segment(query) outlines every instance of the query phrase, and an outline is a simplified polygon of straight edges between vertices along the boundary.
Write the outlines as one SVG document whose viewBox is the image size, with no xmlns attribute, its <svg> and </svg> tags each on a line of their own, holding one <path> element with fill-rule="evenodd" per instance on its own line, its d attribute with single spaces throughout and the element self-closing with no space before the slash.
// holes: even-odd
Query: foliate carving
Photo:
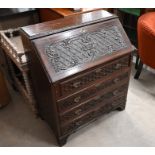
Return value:
<svg viewBox="0 0 155 155">
<path fill-rule="evenodd" d="M 98 79 L 100 79 L 104 77 L 109 76 L 113 73 L 125 68 L 128 67 L 129 57 L 130 56 L 125 56 L 125 57 L 118 59 L 112 63 L 105 65 L 102 67 L 95 70 L 93 70 L 87 74 L 79 78 L 77 78 L 73 80 L 66 82 L 62 83 L 62 88 L 61 86 L 62 92 L 63 95 L 69 92 L 73 92 L 73 91 L 82 87 L 85 85 Z M 78 83 L 77 87 L 74 86 L 75 83 Z M 98 69 L 100 69 L 99 73 L 98 70 Z M 119 64 L 119 68 L 118 66 L 117 64 Z"/>
<path fill-rule="evenodd" d="M 59 42 L 53 43 L 47 46 L 46 47 L 46 53 L 51 64 L 56 72 L 59 72 L 63 70 L 66 70 L 75 66 L 81 64 L 91 61 L 92 61 L 101 57 L 112 53 L 122 49 L 126 47 L 127 46 L 117 26 L 111 26 L 111 27 L 99 29 L 97 31 L 91 32 L 86 32 L 79 35 Z"/>
<path fill-rule="evenodd" d="M 85 112 L 100 106 L 102 105 L 102 106 L 106 104 L 108 100 L 119 96 L 122 94 L 125 95 L 127 88 L 128 84 L 126 84 L 128 83 L 124 84 L 119 88 L 114 90 L 102 95 L 98 96 L 97 96 L 90 101 L 89 101 L 77 108 L 61 116 L 60 120 L 63 122 L 67 121 L 68 120 L 72 119 L 78 116 L 83 113 L 85 113 Z M 113 100 L 112 102 L 113 106 L 116 104 Z M 102 103 L 105 102 L 104 104 Z"/>
<path fill-rule="evenodd" d="M 97 93 L 97 92 L 112 86 L 116 84 L 120 81 L 126 79 L 128 77 L 128 73 L 124 73 L 126 74 L 123 74 L 117 77 L 118 78 L 111 79 L 107 81 L 101 82 L 103 83 L 98 83 L 98 84 L 94 86 L 90 89 L 77 95 L 69 98 L 63 101 L 62 101 L 58 104 L 59 106 L 59 110 L 62 111 L 68 108 L 70 108 L 78 104 L 84 100 L 85 100 L 91 96 Z M 78 102 L 77 101 L 76 103 L 77 99 L 79 99 Z M 94 100 L 93 103 L 95 103 Z"/>
<path fill-rule="evenodd" d="M 114 99 L 112 104 L 108 102 L 98 109 L 94 111 L 91 112 L 85 116 L 75 121 L 74 121 L 68 125 L 62 127 L 61 132 L 62 130 L 62 134 L 64 134 L 64 135 L 69 133 L 72 132 L 73 132 L 81 126 L 92 121 L 93 120 L 94 120 L 105 113 L 107 113 L 118 108 L 123 106 L 124 105 L 125 107 L 126 97 L 122 96 L 123 97 L 116 98 L 115 101 Z"/>
</svg>

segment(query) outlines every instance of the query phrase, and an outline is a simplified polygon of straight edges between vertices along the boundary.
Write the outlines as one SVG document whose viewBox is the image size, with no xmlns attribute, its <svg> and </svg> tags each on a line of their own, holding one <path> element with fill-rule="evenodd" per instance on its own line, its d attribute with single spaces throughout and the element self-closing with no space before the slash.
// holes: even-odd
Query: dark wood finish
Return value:
<svg viewBox="0 0 155 155">
<path fill-rule="evenodd" d="M 55 20 L 32 25 L 21 27 L 22 35 L 26 35 L 25 37 L 29 38 L 30 39 L 34 39 L 45 36 L 50 35 L 56 33 L 58 33 L 58 31 L 65 31 L 65 29 L 72 29 L 75 27 L 82 27 L 85 23 L 85 25 L 89 25 L 91 22 L 95 23 L 100 22 L 97 20 L 100 20 L 104 18 L 104 20 L 113 19 L 111 18 L 116 18 L 116 16 L 109 13 L 103 10 L 101 11 L 95 11 L 82 14 L 80 14 L 72 16 L 68 16 L 65 18 Z"/>
<path fill-rule="evenodd" d="M 35 96 L 38 104 L 40 116 L 52 127 L 60 146 L 64 145 L 69 135 L 88 124 L 97 119 L 104 114 L 114 110 L 124 110 L 125 108 L 131 65 L 131 60 L 132 56 L 131 53 L 134 49 L 126 35 L 117 17 L 115 16 L 104 16 L 101 10 L 96 12 L 93 12 L 86 15 L 84 14 L 78 15 L 74 18 L 70 17 L 52 22 L 46 22 L 38 25 L 34 25 L 27 27 L 23 27 L 21 31 L 25 48 L 29 50 L 30 65 L 30 69 Z M 52 57 L 52 52 L 55 51 L 57 55 L 61 49 L 57 50 L 53 47 L 61 47 L 58 45 L 65 45 L 64 42 L 70 47 L 70 52 L 67 58 L 72 58 L 71 54 L 73 51 L 73 57 L 78 53 L 74 53 L 73 43 L 81 50 L 79 52 L 83 54 L 87 52 L 89 53 L 88 58 L 92 56 L 90 52 L 93 48 L 95 53 L 102 48 L 101 53 L 98 57 L 93 54 L 93 59 L 89 59 L 89 61 L 83 61 L 85 57 L 84 55 L 81 61 L 76 61 L 77 64 L 63 69 L 63 66 L 58 66 L 57 61 L 51 63 Z M 65 61 L 66 61 L 62 55 L 63 52 L 66 52 L 66 48 L 62 48 L 58 60 L 60 64 L 60 58 Z M 79 37 L 83 36 L 83 40 L 79 42 L 74 41 Z M 93 37 L 97 37 L 98 42 L 94 45 Z M 93 18 L 84 18 L 89 15 Z M 103 40 L 102 35 L 108 40 Z M 105 52 L 108 45 L 108 53 Z M 60 71 L 55 69 L 59 67 Z M 99 36 L 99 40 L 97 36 Z"/>
</svg>

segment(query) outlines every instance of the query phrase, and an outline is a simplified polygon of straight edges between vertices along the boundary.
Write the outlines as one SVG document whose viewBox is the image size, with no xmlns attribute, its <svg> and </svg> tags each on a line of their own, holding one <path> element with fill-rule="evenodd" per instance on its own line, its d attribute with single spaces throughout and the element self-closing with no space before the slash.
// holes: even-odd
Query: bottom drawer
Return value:
<svg viewBox="0 0 155 155">
<path fill-rule="evenodd" d="M 84 125 L 86 125 L 86 124 L 91 122 L 92 121 L 93 121 L 105 113 L 107 113 L 119 107 L 120 106 L 125 105 L 126 101 L 126 96 L 120 96 L 122 97 L 115 98 L 112 100 L 107 101 L 103 106 L 97 108 L 85 115 L 85 116 L 74 121 L 69 124 L 65 125 L 61 127 L 61 131 L 62 135 L 68 134 L 75 131 L 76 130 Z"/>
</svg>

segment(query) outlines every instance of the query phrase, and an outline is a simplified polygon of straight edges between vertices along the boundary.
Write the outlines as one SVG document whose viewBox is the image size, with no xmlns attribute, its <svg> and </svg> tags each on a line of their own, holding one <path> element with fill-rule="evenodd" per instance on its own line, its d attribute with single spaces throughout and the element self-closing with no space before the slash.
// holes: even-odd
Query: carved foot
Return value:
<svg viewBox="0 0 155 155">
<path fill-rule="evenodd" d="M 59 146 L 63 147 L 62 146 L 66 144 L 68 136 L 66 136 L 62 138 L 58 138 L 58 141 L 57 139 Z"/>
<path fill-rule="evenodd" d="M 118 106 L 116 110 L 121 111 L 125 110 L 125 105 L 120 105 L 119 108 Z"/>
<path fill-rule="evenodd" d="M 42 115 L 38 112 L 36 115 L 37 118 L 39 118 L 44 121 L 45 120 Z"/>
</svg>

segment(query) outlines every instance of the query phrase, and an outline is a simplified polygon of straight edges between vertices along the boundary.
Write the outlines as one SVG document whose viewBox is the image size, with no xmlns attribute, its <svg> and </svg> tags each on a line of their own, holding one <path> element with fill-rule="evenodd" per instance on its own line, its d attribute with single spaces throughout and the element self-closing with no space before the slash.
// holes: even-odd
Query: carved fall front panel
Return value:
<svg viewBox="0 0 155 155">
<path fill-rule="evenodd" d="M 49 44 L 51 45 L 46 46 L 46 53 L 51 64 L 55 71 L 55 72 L 59 72 L 63 70 L 66 70 L 75 66 L 81 64 L 97 59 L 103 56 L 108 55 L 112 53 L 120 50 L 126 47 L 126 43 L 125 43 L 121 34 L 120 31 L 117 26 L 110 26 L 112 27 L 103 28 L 93 32 L 87 32 L 80 34 L 80 35 L 65 39 L 65 40 L 54 43 Z"/>
</svg>

